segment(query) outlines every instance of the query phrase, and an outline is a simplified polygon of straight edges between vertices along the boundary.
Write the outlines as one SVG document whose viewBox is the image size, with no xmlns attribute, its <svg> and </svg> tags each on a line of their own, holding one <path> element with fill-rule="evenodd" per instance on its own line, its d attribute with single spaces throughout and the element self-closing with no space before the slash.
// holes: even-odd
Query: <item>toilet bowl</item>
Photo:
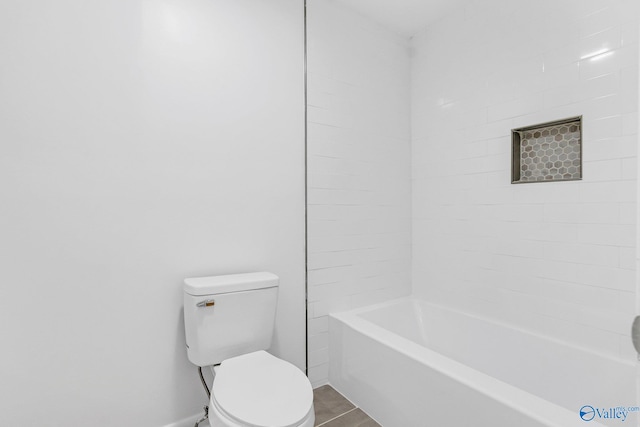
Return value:
<svg viewBox="0 0 640 427">
<path fill-rule="evenodd" d="M 209 423 L 213 427 L 312 427 L 314 422 L 313 393 L 309 381 L 299 369 L 290 363 L 275 357 L 264 351 L 258 351 L 228 359 L 215 369 L 216 373 L 211 393 L 209 412 Z"/>
</svg>

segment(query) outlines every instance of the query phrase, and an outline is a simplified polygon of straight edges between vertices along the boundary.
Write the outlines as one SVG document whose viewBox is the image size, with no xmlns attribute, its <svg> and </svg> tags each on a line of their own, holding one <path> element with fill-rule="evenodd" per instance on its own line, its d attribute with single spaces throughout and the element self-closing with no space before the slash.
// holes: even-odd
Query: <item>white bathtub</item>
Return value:
<svg viewBox="0 0 640 427">
<path fill-rule="evenodd" d="M 329 381 L 334 387 L 375 419 L 384 427 L 563 427 L 628 426 L 637 425 L 635 378 L 635 367 L 633 363 L 610 358 L 494 322 L 414 299 L 405 298 L 330 316 L 330 358 Z M 607 413 L 621 418 L 604 419 L 605 409 L 626 407 L 625 416 L 620 409 Z M 583 411 L 584 421 L 580 415 L 580 408 L 589 404 Z"/>
</svg>

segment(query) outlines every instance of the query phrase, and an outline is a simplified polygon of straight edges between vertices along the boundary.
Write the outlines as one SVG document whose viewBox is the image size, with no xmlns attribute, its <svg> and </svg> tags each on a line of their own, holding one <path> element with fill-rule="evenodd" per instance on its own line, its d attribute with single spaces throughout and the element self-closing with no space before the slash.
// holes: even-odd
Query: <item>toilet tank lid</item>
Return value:
<svg viewBox="0 0 640 427">
<path fill-rule="evenodd" d="M 192 278 L 188 278 L 184 280 L 184 292 L 190 295 L 197 296 L 210 295 L 226 293 L 261 289 L 273 287 L 277 287 L 279 279 L 275 274 L 267 272 L 254 272 L 256 273 L 233 274 L 227 275 Z"/>
</svg>

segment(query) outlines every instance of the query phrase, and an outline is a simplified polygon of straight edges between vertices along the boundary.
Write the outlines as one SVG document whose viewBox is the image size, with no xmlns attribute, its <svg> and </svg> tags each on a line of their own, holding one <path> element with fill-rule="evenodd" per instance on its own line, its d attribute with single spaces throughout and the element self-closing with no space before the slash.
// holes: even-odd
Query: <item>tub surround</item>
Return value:
<svg viewBox="0 0 640 427">
<path fill-rule="evenodd" d="M 636 308 L 638 33 L 640 4 L 637 0 L 568 1 L 535 1 L 490 0 L 470 2 L 412 38 L 412 233 L 412 292 L 419 297 L 484 316 L 626 360 L 635 360 L 636 354 L 630 342 L 630 327 Z M 582 181 L 511 185 L 511 129 L 582 115 Z"/>
<path fill-rule="evenodd" d="M 628 327 L 635 313 L 638 72 L 638 20 L 640 4 L 634 0 L 535 2 L 496 0 L 459 2 L 446 16 L 408 39 L 390 34 L 370 20 L 332 2 L 308 1 L 309 113 L 309 328 L 309 372 L 315 386 L 327 379 L 328 313 L 409 294 L 478 314 L 628 360 L 635 358 Z M 583 116 L 581 181 L 511 186 L 511 129 L 577 116 Z M 410 68 L 409 86 L 404 80 L 406 63 Z M 411 172 L 411 183 L 403 179 L 402 170 Z M 411 222 L 406 224 L 405 209 L 411 209 Z M 409 205 L 402 197 L 408 190 L 412 194 Z M 408 135 L 412 142 L 408 152 L 404 140 Z M 411 269 L 411 281 L 405 276 L 406 268 Z"/>
<path fill-rule="evenodd" d="M 348 309 L 410 294 L 411 220 L 409 73 L 408 40 L 332 1 L 307 0 L 308 66 L 308 344 L 309 376 L 314 386 L 326 384 L 328 372 L 328 312 Z"/>
</svg>

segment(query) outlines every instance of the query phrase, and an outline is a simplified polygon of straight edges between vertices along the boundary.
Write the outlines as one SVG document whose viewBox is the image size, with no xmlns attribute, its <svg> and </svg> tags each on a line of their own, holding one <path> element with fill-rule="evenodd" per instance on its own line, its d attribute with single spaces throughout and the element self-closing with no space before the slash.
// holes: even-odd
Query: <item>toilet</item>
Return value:
<svg viewBox="0 0 640 427">
<path fill-rule="evenodd" d="M 184 313 L 187 353 L 189 360 L 198 367 L 210 367 L 214 377 L 211 388 L 208 415 L 211 427 L 312 427 L 314 423 L 313 392 L 310 382 L 301 370 L 292 364 L 276 357 L 266 351 L 271 345 L 276 312 L 279 278 L 274 274 L 266 272 L 239 274 L 184 279 Z"/>
</svg>

